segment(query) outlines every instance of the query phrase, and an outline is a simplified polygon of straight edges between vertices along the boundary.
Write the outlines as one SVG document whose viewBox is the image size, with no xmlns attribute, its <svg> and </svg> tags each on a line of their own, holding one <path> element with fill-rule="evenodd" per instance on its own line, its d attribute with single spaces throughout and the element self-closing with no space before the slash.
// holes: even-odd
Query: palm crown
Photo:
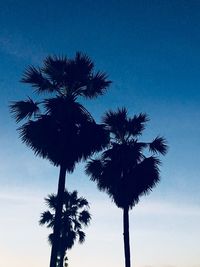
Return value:
<svg viewBox="0 0 200 267">
<path fill-rule="evenodd" d="M 88 201 L 84 198 L 77 195 L 77 191 L 70 192 L 64 191 L 63 204 L 61 220 L 61 228 L 59 242 L 59 257 L 64 256 L 65 252 L 69 249 L 71 249 L 77 239 L 82 244 L 85 240 L 85 234 L 82 229 L 84 226 L 88 226 L 91 220 L 91 216 L 88 210 L 89 209 L 89 205 Z M 57 198 L 55 194 L 50 194 L 45 200 L 47 205 L 49 209 L 41 214 L 41 217 L 39 222 L 41 225 L 45 225 L 49 228 L 53 228 L 55 223 L 55 212 L 57 204 Z M 49 241 L 52 245 L 53 237 L 53 232 L 49 236 Z M 59 265 L 62 266 L 63 262 Z"/>
<path fill-rule="evenodd" d="M 28 100 L 13 102 L 10 106 L 17 123 L 25 119 L 29 121 L 24 123 L 19 129 L 22 141 L 32 148 L 37 155 L 47 158 L 56 166 L 62 164 L 66 165 L 68 171 L 72 171 L 76 162 L 83 158 L 87 158 L 93 152 L 102 149 L 108 141 L 107 134 L 101 125 L 97 125 L 90 114 L 76 99 L 80 96 L 87 98 L 94 98 L 104 93 L 111 82 L 107 78 L 106 74 L 102 72 L 94 72 L 94 64 L 87 55 L 77 53 L 74 59 L 69 59 L 65 57 L 46 57 L 42 68 L 30 67 L 26 70 L 21 82 L 30 84 L 38 95 L 48 93 L 53 94 L 53 97 L 46 98 L 41 101 L 34 101 L 30 98 L 26 99 Z"/>
<path fill-rule="evenodd" d="M 114 201 L 118 207 L 123 208 L 127 207 L 131 208 L 139 201 L 139 197 L 150 192 L 160 179 L 159 174 L 159 166 L 160 162 L 156 155 L 157 153 L 165 154 L 167 150 L 165 138 L 157 136 L 152 142 L 140 142 L 138 139 L 145 127 L 145 125 L 148 120 L 147 115 L 142 113 L 131 118 L 128 117 L 126 108 L 121 108 L 116 112 L 110 111 L 106 113 L 103 119 L 105 126 L 109 131 L 111 136 L 111 142 L 109 147 L 102 154 L 100 158 L 89 161 L 86 167 L 86 173 L 90 176 L 92 180 L 96 182 L 99 189 L 107 192 Z M 152 154 L 149 156 L 145 156 L 145 149 L 149 150 L 148 154 Z"/>
</svg>

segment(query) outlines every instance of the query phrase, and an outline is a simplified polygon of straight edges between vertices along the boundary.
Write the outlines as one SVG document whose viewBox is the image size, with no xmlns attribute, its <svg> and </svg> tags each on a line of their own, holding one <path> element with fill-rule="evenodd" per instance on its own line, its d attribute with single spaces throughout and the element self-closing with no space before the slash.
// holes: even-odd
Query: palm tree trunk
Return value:
<svg viewBox="0 0 200 267">
<path fill-rule="evenodd" d="M 63 203 L 63 199 L 65 187 L 66 169 L 66 167 L 65 166 L 61 164 L 60 169 L 58 186 L 57 199 L 57 205 L 55 215 L 55 219 L 54 230 L 53 235 L 54 233 L 54 238 L 52 244 L 51 254 L 50 263 L 50 267 L 56 267 L 57 261 L 57 257 L 59 246 L 60 229 L 61 223 L 61 219 Z"/>
<path fill-rule="evenodd" d="M 63 267 L 64 260 L 65 252 L 66 251 L 62 251 L 60 257 L 60 266 L 58 267 Z"/>
<path fill-rule="evenodd" d="M 123 210 L 123 226 L 124 234 L 123 232 L 124 238 L 124 246 L 125 262 L 125 267 L 129 267 L 131 266 L 130 259 L 130 250 L 129 233 L 129 208 L 127 207 L 126 206 Z"/>
</svg>

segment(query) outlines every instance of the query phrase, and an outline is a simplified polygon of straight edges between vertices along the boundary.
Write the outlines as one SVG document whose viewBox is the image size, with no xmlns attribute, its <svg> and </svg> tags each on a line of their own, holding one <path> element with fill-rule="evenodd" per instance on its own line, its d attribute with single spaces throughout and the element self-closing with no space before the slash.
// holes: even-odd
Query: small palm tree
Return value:
<svg viewBox="0 0 200 267">
<path fill-rule="evenodd" d="M 115 112 L 110 111 L 106 113 L 103 121 L 110 132 L 111 140 L 109 147 L 101 155 L 99 159 L 95 159 L 88 162 L 86 168 L 86 173 L 90 176 L 92 180 L 96 182 L 99 189 L 108 193 L 108 194 L 118 207 L 123 209 L 124 246 L 125 258 L 125 267 L 131 267 L 130 256 L 129 231 L 129 210 L 138 203 L 140 196 L 144 195 L 152 191 L 153 187 L 160 181 L 159 170 L 160 161 L 156 156 L 157 153 L 165 154 L 167 150 L 166 140 L 162 137 L 157 137 L 151 142 L 140 142 L 138 139 L 145 127 L 145 124 L 148 120 L 146 114 L 140 114 L 131 118 L 128 117 L 126 108 L 122 108 Z M 150 150 L 145 155 L 145 149 Z"/>
<path fill-rule="evenodd" d="M 22 82 L 31 85 L 38 97 L 45 93 L 45 97 L 34 102 L 30 97 L 26 100 L 14 102 L 10 106 L 17 123 L 25 119 L 26 121 L 19 129 L 21 140 L 27 145 L 39 156 L 47 159 L 56 166 L 60 167 L 57 196 L 58 202 L 55 215 L 54 234 L 54 239 L 51 252 L 50 267 L 55 267 L 57 256 L 63 198 L 65 186 L 66 172 L 73 172 L 76 163 L 83 159 L 85 159 L 93 153 L 99 151 L 107 145 L 109 139 L 107 133 L 101 125 L 96 124 L 90 113 L 78 101 L 79 96 L 90 99 L 103 94 L 111 83 L 107 78 L 106 74 L 102 72 L 95 72 L 93 63 L 88 56 L 78 52 L 73 60 L 65 57 L 47 57 L 44 61 L 42 68 L 29 67 L 25 72 Z M 49 93 L 51 97 L 46 98 Z"/>
<path fill-rule="evenodd" d="M 67 250 L 72 248 L 77 239 L 82 244 L 85 240 L 85 234 L 82 230 L 83 226 L 88 226 L 91 219 L 91 216 L 88 210 L 89 206 L 88 201 L 82 197 L 78 198 L 77 191 L 73 191 L 72 193 L 65 191 L 64 194 L 62 213 L 61 220 L 61 227 L 59 241 L 59 246 L 57 258 L 57 267 L 63 267 L 63 263 L 67 260 L 66 254 Z M 57 203 L 57 198 L 55 194 L 52 194 L 45 198 L 46 203 L 50 210 L 48 210 L 42 213 L 39 223 L 53 229 L 55 222 L 55 214 Z M 53 232 L 49 236 L 49 241 L 52 246 L 53 240 Z"/>
</svg>

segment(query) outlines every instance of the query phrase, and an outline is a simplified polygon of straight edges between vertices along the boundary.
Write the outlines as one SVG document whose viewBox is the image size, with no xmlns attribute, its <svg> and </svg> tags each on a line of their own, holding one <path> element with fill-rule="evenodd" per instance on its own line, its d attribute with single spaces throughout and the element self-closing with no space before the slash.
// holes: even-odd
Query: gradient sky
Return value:
<svg viewBox="0 0 200 267">
<path fill-rule="evenodd" d="M 88 100 L 85 104 L 99 122 L 105 110 L 124 106 L 128 108 L 130 115 L 140 112 L 146 112 L 151 118 L 143 138 L 149 141 L 158 134 L 163 135 L 167 138 L 170 148 L 169 152 L 163 160 L 163 165 L 161 169 L 162 181 L 149 196 L 144 197 L 131 213 L 130 224 L 132 260 L 134 267 L 200 267 L 200 169 L 199 165 L 200 153 L 200 127 L 199 123 L 200 83 L 200 1 L 196 0 L 135 0 L 129 1 L 113 0 L 103 1 L 81 0 L 73 1 L 67 0 L 50 1 L 0 0 L 0 87 L 1 93 L 0 102 L 0 209 L 1 213 L 0 228 L 0 267 L 41 267 L 48 266 L 50 249 L 47 242 L 48 231 L 38 225 L 39 214 L 45 209 L 43 198 L 49 193 L 56 191 L 58 170 L 46 161 L 35 157 L 32 152 L 21 143 L 16 132 L 16 125 L 9 113 L 8 107 L 9 101 L 23 99 L 32 93 L 30 88 L 19 83 L 23 71 L 28 64 L 40 65 L 43 59 L 50 54 L 73 56 L 77 50 L 85 52 L 95 61 L 97 69 L 106 71 L 113 83 L 107 94 L 95 100 Z M 79 165 L 74 174 L 67 177 L 67 185 L 70 190 L 76 189 L 90 201 L 93 219 L 87 231 L 86 242 L 81 246 L 77 244 L 69 253 L 69 267 L 115 267 L 123 266 L 122 212 L 112 203 L 105 194 L 98 192 L 95 185 L 83 174 L 83 165 Z"/>
</svg>

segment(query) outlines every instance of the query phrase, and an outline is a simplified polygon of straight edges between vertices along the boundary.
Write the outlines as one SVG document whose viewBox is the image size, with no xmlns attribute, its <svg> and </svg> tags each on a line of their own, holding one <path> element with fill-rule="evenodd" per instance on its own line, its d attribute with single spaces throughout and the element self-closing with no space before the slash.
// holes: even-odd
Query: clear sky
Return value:
<svg viewBox="0 0 200 267">
<path fill-rule="evenodd" d="M 151 117 L 143 139 L 148 140 L 159 134 L 167 138 L 170 148 L 169 152 L 163 160 L 163 165 L 161 169 L 162 181 L 150 195 L 143 198 L 131 213 L 130 221 L 131 245 L 133 267 L 200 267 L 200 161 L 200 127 L 199 123 L 200 111 L 199 105 L 200 101 L 200 0 L 131 0 L 112 0 L 104 1 L 80 0 L 34 1 L 0 0 L 0 87 L 1 93 L 0 102 L 0 209 L 1 213 L 0 228 L 0 267 L 41 267 L 48 266 L 50 249 L 46 240 L 48 231 L 38 225 L 39 214 L 44 210 L 44 197 L 49 193 L 56 191 L 58 170 L 46 161 L 35 157 L 32 152 L 24 146 L 18 138 L 16 131 L 16 125 L 9 113 L 8 107 L 9 101 L 23 99 L 28 95 L 32 95 L 30 88 L 19 83 L 23 71 L 28 64 L 40 65 L 45 56 L 52 54 L 73 56 L 77 50 L 85 52 L 95 61 L 97 69 L 105 70 L 113 82 L 108 94 L 95 100 L 88 100 L 85 104 L 98 121 L 106 109 L 126 106 L 131 114 L 145 112 Z M 90 201 L 93 219 L 87 233 L 85 245 L 76 245 L 69 254 L 69 267 L 111 267 L 120 267 L 124 265 L 122 230 L 122 212 L 114 206 L 105 194 L 98 192 L 95 186 L 83 173 L 83 165 L 76 168 L 75 173 L 67 177 L 67 185 L 70 190 L 76 189 Z"/>
</svg>

